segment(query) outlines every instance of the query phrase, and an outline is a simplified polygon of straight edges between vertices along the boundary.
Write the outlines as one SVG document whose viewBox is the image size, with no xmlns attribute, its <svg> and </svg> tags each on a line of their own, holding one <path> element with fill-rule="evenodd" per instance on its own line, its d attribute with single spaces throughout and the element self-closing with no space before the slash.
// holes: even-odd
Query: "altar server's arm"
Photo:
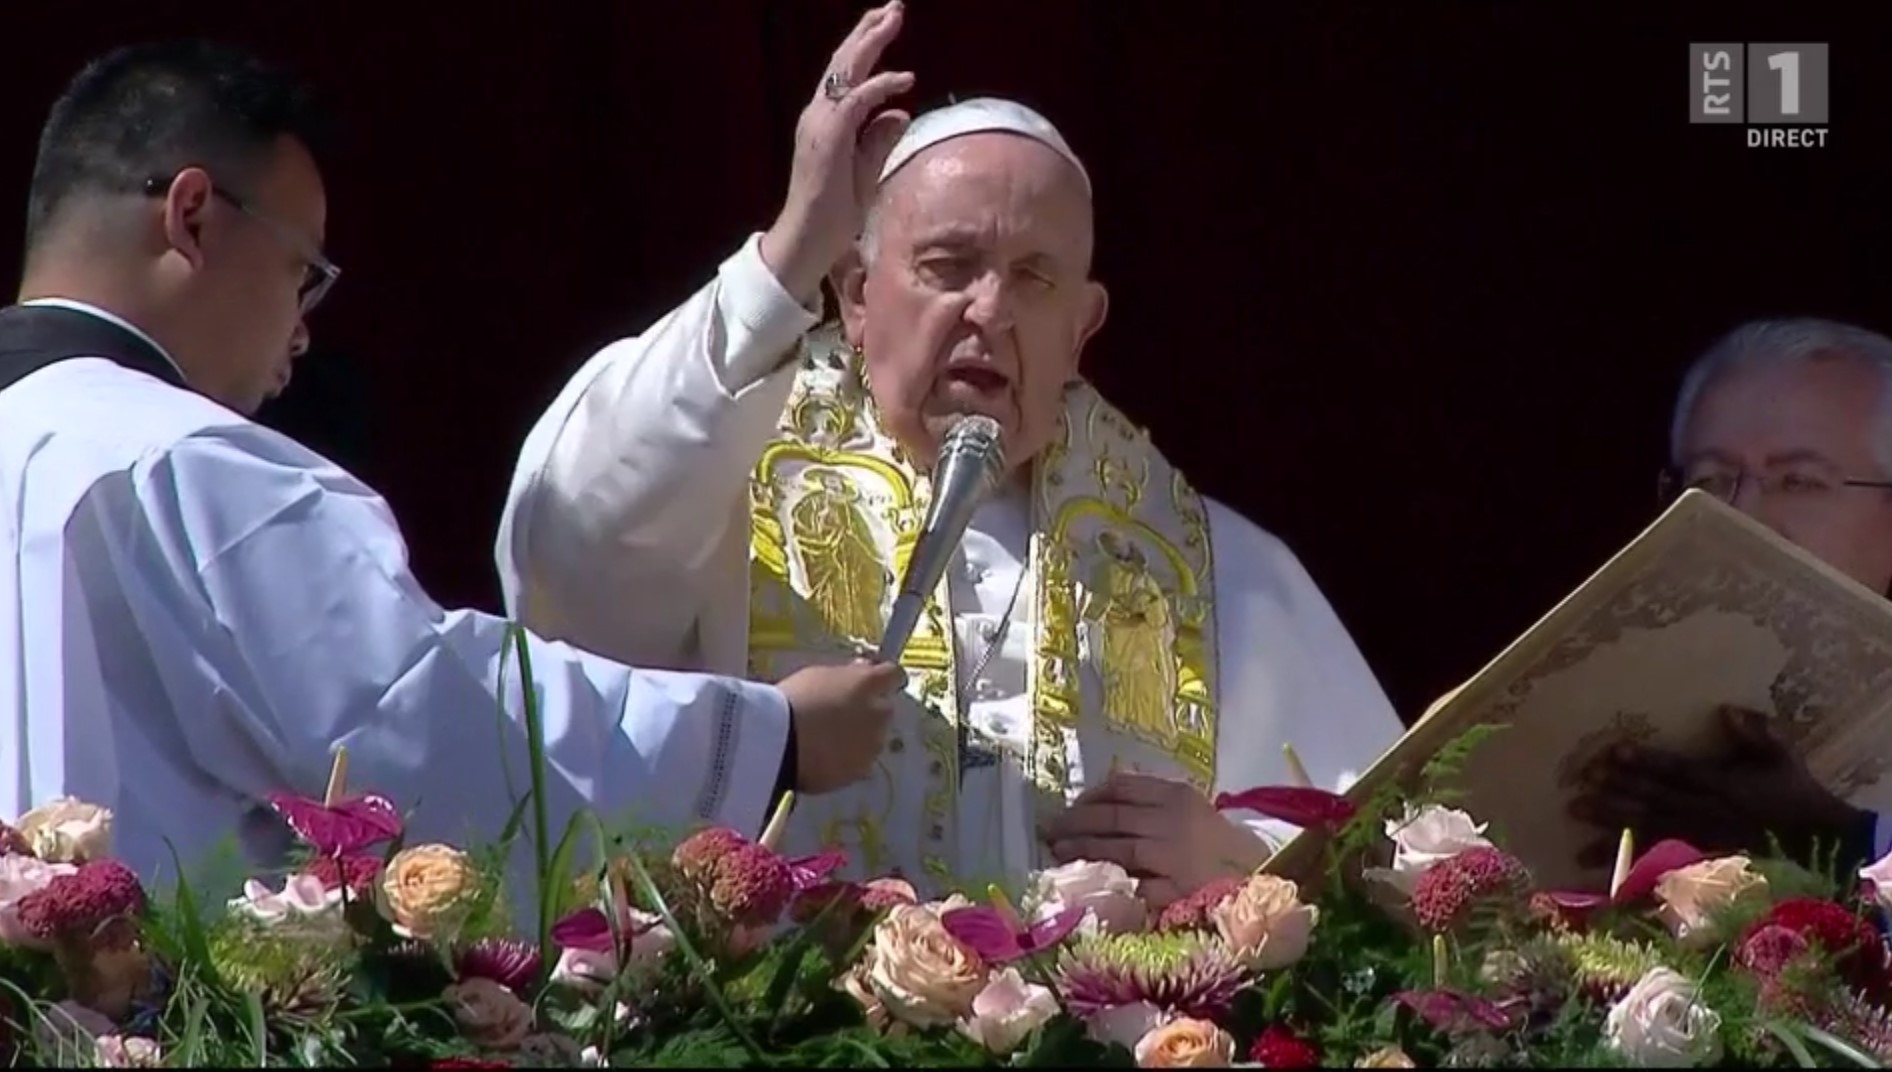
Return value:
<svg viewBox="0 0 1892 1072">
<path fill-rule="evenodd" d="M 320 793 L 334 744 L 348 746 L 352 782 L 419 809 L 410 837 L 496 837 L 526 784 L 528 765 L 519 665 L 508 657 L 509 629 L 504 619 L 436 605 L 408 570 L 406 546 L 385 503 L 368 489 L 274 434 L 249 425 L 187 440 L 141 470 L 134 486 L 138 531 L 125 543 L 164 566 L 125 555 L 126 584 L 138 591 L 137 624 L 159 652 L 172 645 L 178 658 L 195 660 L 191 678 L 210 681 L 214 700 L 189 713 L 201 722 L 184 729 L 202 771 L 245 797 L 286 789 Z M 530 636 L 527 643 L 551 776 L 548 800 L 555 831 L 580 807 L 675 829 L 709 821 L 756 834 L 781 773 L 789 720 L 787 701 L 774 687 L 720 677 L 640 670 Z"/>
<path fill-rule="evenodd" d="M 776 425 L 793 382 L 797 343 L 818 318 L 786 292 L 760 254 L 760 236 L 752 236 L 708 284 L 643 334 L 607 345 L 579 370 L 533 427 L 522 448 L 502 517 L 495 553 L 508 610 L 540 631 L 619 658 L 659 665 L 696 664 L 692 634 L 705 605 L 726 578 L 743 575 L 746 561 L 748 479 Z"/>
<path fill-rule="evenodd" d="M 1283 541 L 1213 500 L 1209 505 L 1215 563 L 1222 698 L 1218 745 L 1218 790 L 1234 791 L 1261 786 L 1294 784 L 1281 746 L 1291 744 L 1317 787 L 1342 792 L 1403 734 L 1404 726 L 1345 626 L 1304 566 Z M 1295 831 L 1293 826 L 1237 812 L 1276 847 Z"/>
</svg>

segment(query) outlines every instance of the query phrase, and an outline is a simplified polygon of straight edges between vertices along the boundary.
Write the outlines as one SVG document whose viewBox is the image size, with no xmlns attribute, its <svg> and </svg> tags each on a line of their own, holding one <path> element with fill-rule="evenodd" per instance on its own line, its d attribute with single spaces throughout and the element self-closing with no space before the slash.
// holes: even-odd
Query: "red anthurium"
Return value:
<svg viewBox="0 0 1892 1072">
<path fill-rule="evenodd" d="M 317 800 L 284 794 L 272 794 L 266 799 L 301 839 L 312 847 L 319 856 L 332 857 L 354 856 L 369 848 L 392 840 L 401 834 L 404 824 L 391 801 L 377 794 L 341 800 L 330 806 Z"/>
<path fill-rule="evenodd" d="M 1613 898 L 1614 903 L 1621 905 L 1638 901 L 1653 894 L 1661 879 L 1671 872 L 1699 863 L 1709 858 L 1706 854 L 1683 841 L 1670 839 L 1660 841 L 1635 860 Z"/>
<path fill-rule="evenodd" d="M 805 892 L 823 884 L 827 877 L 846 863 L 846 854 L 835 851 L 828 851 L 810 856 L 796 858 L 788 861 L 794 885 L 798 892 Z"/>
<path fill-rule="evenodd" d="M 1081 923 L 1087 910 L 1081 907 L 1068 909 L 1048 919 L 1027 927 L 1020 926 L 1006 913 L 997 908 L 982 906 L 950 910 L 942 916 L 942 924 L 951 935 L 991 964 L 1004 964 L 1054 948 L 1066 939 Z"/>
<path fill-rule="evenodd" d="M 1573 917 L 1580 917 L 1599 908 L 1631 904 L 1653 894 L 1661 879 L 1668 874 L 1708 859 L 1707 855 L 1683 841 L 1670 839 L 1658 842 L 1634 861 L 1614 895 L 1573 891 L 1556 891 L 1539 894 L 1540 898 Z"/>
<path fill-rule="evenodd" d="M 1272 786 L 1255 788 L 1239 792 L 1219 794 L 1214 801 L 1217 810 L 1247 810 L 1302 827 L 1342 824 L 1351 819 L 1358 807 L 1344 796 L 1324 790 L 1309 787 Z"/>
</svg>

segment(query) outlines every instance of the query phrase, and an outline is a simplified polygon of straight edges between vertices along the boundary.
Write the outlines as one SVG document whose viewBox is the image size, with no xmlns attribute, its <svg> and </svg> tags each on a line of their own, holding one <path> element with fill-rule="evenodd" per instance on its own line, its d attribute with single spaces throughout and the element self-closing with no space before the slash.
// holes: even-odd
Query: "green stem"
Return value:
<svg viewBox="0 0 1892 1072">
<path fill-rule="evenodd" d="M 695 948 L 654 881 L 635 852 L 630 853 L 626 860 L 640 886 L 670 931 L 676 943 L 676 951 L 682 954 L 712 1005 L 738 1040 L 758 1064 L 765 1066 L 770 1064 L 762 1048 L 742 1025 L 727 1001 L 720 985 L 707 962 Z"/>
<path fill-rule="evenodd" d="M 541 953 L 551 950 L 555 903 L 552 887 L 550 826 L 548 808 L 544 729 L 534 684 L 526 631 L 514 622 L 510 629 L 520 666 L 523 713 L 528 739 L 531 794 L 535 835 L 534 840 L 537 874 L 539 921 L 538 934 Z M 542 956 L 539 985 L 543 987 L 549 980 L 554 962 L 550 956 Z"/>
</svg>

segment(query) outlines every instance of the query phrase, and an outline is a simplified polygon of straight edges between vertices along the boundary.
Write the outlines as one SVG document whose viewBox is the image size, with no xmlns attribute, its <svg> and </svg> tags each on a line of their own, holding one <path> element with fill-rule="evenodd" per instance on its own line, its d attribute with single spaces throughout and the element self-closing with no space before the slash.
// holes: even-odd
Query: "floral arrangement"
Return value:
<svg viewBox="0 0 1892 1072">
<path fill-rule="evenodd" d="M 323 800 L 278 796 L 270 802 L 305 848 L 294 868 L 211 899 L 181 880 L 161 900 L 111 854 L 111 813 L 80 801 L 57 800 L 0 828 L 0 1057 L 31 1065 L 586 1067 L 610 1065 L 1317 1067 L 1875 1066 L 1892 1055 L 1892 964 L 1875 922 L 1892 887 L 1892 863 L 1880 862 L 1844 884 L 1780 861 L 1708 856 L 1669 841 L 1636 855 L 1628 839 L 1608 891 L 1544 890 L 1479 820 L 1430 793 L 1385 797 L 1368 807 L 1307 787 L 1262 788 L 1217 799 L 1224 811 L 1262 813 L 1329 834 L 1329 868 L 1318 894 L 1274 874 L 1231 875 L 1155 912 L 1140 898 L 1137 881 L 1114 864 L 1081 861 L 1034 874 L 1017 900 L 997 890 L 926 902 L 902 879 L 839 880 L 840 855 L 788 859 L 773 848 L 784 810 L 758 840 L 715 827 L 671 841 L 599 832 L 596 869 L 572 868 L 581 821 L 556 846 L 538 837 L 538 933 L 520 933 L 504 892 L 507 852 L 527 809 L 490 853 L 404 841 L 404 820 L 383 797 L 344 793 L 344 755 Z"/>
</svg>

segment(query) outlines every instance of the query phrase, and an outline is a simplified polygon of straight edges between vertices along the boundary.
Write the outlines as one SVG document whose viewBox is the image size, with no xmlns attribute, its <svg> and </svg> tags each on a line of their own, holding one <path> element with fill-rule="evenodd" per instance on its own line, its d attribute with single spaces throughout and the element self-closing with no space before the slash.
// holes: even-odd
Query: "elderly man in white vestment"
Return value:
<svg viewBox="0 0 1892 1072">
<path fill-rule="evenodd" d="M 517 664 L 501 691 L 511 631 L 503 619 L 437 606 L 409 571 L 403 537 L 383 500 L 345 471 L 246 416 L 285 383 L 308 338 L 305 319 L 338 274 L 320 250 L 327 209 L 302 92 L 246 55 L 211 45 L 123 49 L 88 66 L 51 112 L 33 177 L 21 302 L 0 310 L 0 545 L 13 565 L 0 579 L 0 810 L 9 818 L 69 794 L 115 811 L 118 856 L 148 877 L 171 864 L 170 842 L 187 867 L 233 835 L 258 866 L 280 865 L 288 833 L 261 803 L 274 792 L 322 795 L 336 745 L 348 747 L 353 784 L 412 810 L 411 841 L 497 837 L 527 779 Z M 528 638 L 545 728 L 549 809 L 558 823 L 580 808 L 679 825 L 714 821 L 757 833 L 781 783 L 817 793 L 855 781 L 875 759 L 901 673 L 893 666 L 845 666 L 768 685 L 697 674 L 642 671 L 557 643 Z M 784 753 L 793 737 L 832 744 Z"/>
<path fill-rule="evenodd" d="M 1216 876 L 1255 868 L 1282 832 L 1218 815 L 1208 793 L 1291 781 L 1282 745 L 1291 743 L 1317 782 L 1338 788 L 1400 735 L 1401 723 L 1323 595 L 1281 541 L 1189 486 L 1142 430 L 1080 378 L 1078 355 L 1105 319 L 1106 291 L 1091 278 L 1091 183 L 1079 159 L 1047 120 L 1015 102 L 974 99 L 917 118 L 879 108 L 913 83 L 909 72 L 871 73 L 904 13 L 893 4 L 869 11 L 842 45 L 801 119 L 790 189 L 776 224 L 742 244 L 702 289 L 642 335 L 610 344 L 580 369 L 526 439 L 495 549 L 510 609 L 536 628 L 619 658 L 772 677 L 879 639 L 929 497 L 928 473 L 943 432 L 960 413 L 988 414 L 1002 426 L 1010 474 L 972 520 L 957 560 L 902 656 L 910 682 L 877 772 L 865 783 L 795 810 L 788 845 L 846 850 L 856 873 L 896 872 L 931 888 L 1019 879 L 1031 868 L 1077 857 L 1123 863 L 1158 905 Z M 841 327 L 817 330 L 824 274 L 839 293 Z M 1144 354 L 1153 375 L 1179 355 Z"/>
</svg>

